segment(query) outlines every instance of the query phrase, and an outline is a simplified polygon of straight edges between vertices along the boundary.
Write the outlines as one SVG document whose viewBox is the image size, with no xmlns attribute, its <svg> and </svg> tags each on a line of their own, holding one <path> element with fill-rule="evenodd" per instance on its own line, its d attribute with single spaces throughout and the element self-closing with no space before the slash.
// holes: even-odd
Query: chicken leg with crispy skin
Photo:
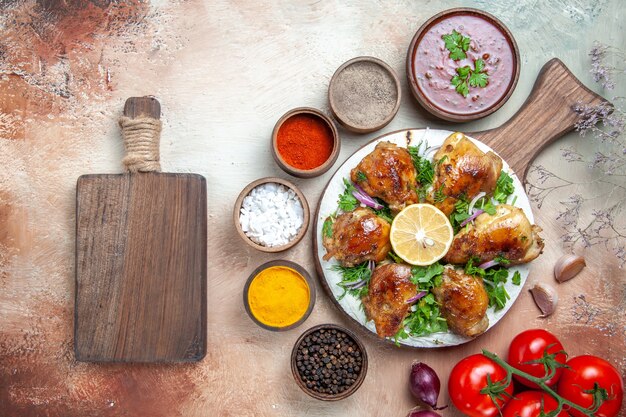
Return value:
<svg viewBox="0 0 626 417">
<path fill-rule="evenodd" d="M 481 278 L 468 275 L 451 267 L 446 267 L 442 276 L 442 284 L 432 290 L 437 301 L 441 306 L 442 315 L 446 318 L 449 327 L 454 333 L 469 337 L 474 337 L 484 332 L 489 327 L 489 320 L 486 314 L 489 302 L 488 296 Z"/>
<path fill-rule="evenodd" d="M 469 201 L 482 191 L 490 195 L 494 190 L 502 169 L 502 159 L 490 151 L 485 154 L 470 140 L 463 133 L 457 132 L 448 137 L 434 156 L 435 170 L 435 178 L 433 184 L 433 189 L 428 198 L 429 202 L 437 207 L 448 216 L 454 211 L 454 205 L 462 195 Z"/>
<path fill-rule="evenodd" d="M 391 248 L 389 236 L 390 224 L 385 220 L 378 216 L 371 210 L 367 208 L 360 207 L 352 211 L 339 215 L 333 223 L 331 236 L 323 235 L 323 245 L 327 252 L 323 259 L 328 260 L 334 256 L 343 266 L 353 266 L 371 260 L 378 262 L 384 260 Z"/>
<path fill-rule="evenodd" d="M 411 304 L 406 302 L 417 294 L 417 286 L 411 282 L 411 267 L 405 264 L 391 263 L 376 268 L 372 274 L 369 284 L 368 294 L 362 298 L 367 318 L 374 321 L 377 334 L 381 337 L 390 337 L 395 335 L 400 329 L 405 318 L 408 314 Z"/>
<path fill-rule="evenodd" d="M 542 228 L 531 224 L 522 209 L 506 204 L 501 204 L 496 207 L 496 214 L 492 216 L 487 213 L 480 214 L 473 223 L 464 228 L 454 237 L 450 249 L 443 259 L 447 262 L 454 264 L 462 264 L 467 262 L 473 257 L 478 258 L 480 263 L 490 261 L 499 256 L 506 258 L 512 264 L 520 264 L 529 262 L 541 255 L 544 245 L 543 239 L 538 235 Z"/>
<path fill-rule="evenodd" d="M 407 206 L 419 202 L 416 190 L 417 185 L 416 172 L 412 159 L 407 149 L 396 145 L 390 142 L 380 142 L 371 153 L 364 157 L 360 162 L 351 172 L 351 181 L 358 185 L 370 196 L 379 198 L 386 202 L 393 213 L 397 213 Z"/>
</svg>

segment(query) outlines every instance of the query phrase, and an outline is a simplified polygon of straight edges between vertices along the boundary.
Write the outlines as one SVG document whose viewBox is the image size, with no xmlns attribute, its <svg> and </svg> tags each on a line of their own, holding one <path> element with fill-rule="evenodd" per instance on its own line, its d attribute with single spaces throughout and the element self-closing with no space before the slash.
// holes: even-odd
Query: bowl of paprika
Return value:
<svg viewBox="0 0 626 417">
<path fill-rule="evenodd" d="M 329 170 L 339 156 L 340 144 L 337 130 L 332 120 L 318 109 L 306 107 L 301 107 L 290 110 L 281 117 L 276 124 L 273 131 L 271 144 L 272 154 L 279 167 L 289 174 L 302 178 L 309 178 L 318 176 Z"/>
</svg>

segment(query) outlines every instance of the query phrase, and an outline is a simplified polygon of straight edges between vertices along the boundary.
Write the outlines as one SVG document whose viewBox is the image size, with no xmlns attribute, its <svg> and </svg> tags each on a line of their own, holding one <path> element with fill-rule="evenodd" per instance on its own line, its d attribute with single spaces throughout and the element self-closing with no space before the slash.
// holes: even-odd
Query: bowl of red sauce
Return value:
<svg viewBox="0 0 626 417">
<path fill-rule="evenodd" d="M 320 175 L 329 170 L 337 159 L 340 148 L 340 141 L 336 127 L 329 117 L 317 109 L 308 107 L 301 107 L 290 110 L 279 119 L 273 130 L 271 146 L 273 157 L 281 169 L 294 176 L 304 178 L 310 178 Z"/>
<path fill-rule="evenodd" d="M 409 84 L 414 97 L 423 108 L 436 117 L 450 122 L 465 122 L 479 119 L 495 112 L 508 100 L 517 85 L 520 69 L 520 59 L 518 46 L 511 32 L 501 21 L 489 13 L 474 8 L 455 8 L 438 13 L 423 24 L 416 33 L 408 49 L 406 67 Z"/>
</svg>

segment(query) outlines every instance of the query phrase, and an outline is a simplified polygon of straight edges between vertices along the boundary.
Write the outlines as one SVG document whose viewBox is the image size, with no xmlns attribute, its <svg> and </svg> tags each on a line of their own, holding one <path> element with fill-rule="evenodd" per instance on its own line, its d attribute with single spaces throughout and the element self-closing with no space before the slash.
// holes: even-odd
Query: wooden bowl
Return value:
<svg viewBox="0 0 626 417">
<path fill-rule="evenodd" d="M 318 176 L 324 173 L 330 169 L 337 159 L 340 151 L 340 142 L 337 129 L 331 119 L 318 109 L 307 107 L 299 107 L 291 110 L 284 114 L 277 122 L 273 130 L 271 141 L 271 147 L 272 155 L 278 166 L 284 171 L 291 175 L 302 178 L 310 178 Z M 315 168 L 308 170 L 299 169 L 288 164 L 281 156 L 277 148 L 277 140 L 278 132 L 280 128 L 286 120 L 298 114 L 307 114 L 316 116 L 326 123 L 331 130 L 333 138 L 333 149 L 327 160 L 321 165 Z"/>
<path fill-rule="evenodd" d="M 305 331 L 296 341 L 292 350 L 291 359 L 291 365 L 292 373 L 297 384 L 303 391 L 312 397 L 324 401 L 335 401 L 345 399 L 357 391 L 362 384 L 366 376 L 368 365 L 367 353 L 364 346 L 352 331 L 334 324 L 320 324 Z M 336 395 L 324 394 L 309 389 L 300 377 L 297 367 L 297 357 L 298 347 L 305 338 L 320 329 L 336 330 L 347 334 L 356 344 L 361 352 L 362 364 L 360 372 L 354 383 L 346 390 Z"/>
<path fill-rule="evenodd" d="M 254 270 L 248 278 L 243 291 L 243 299 L 246 312 L 253 322 L 265 329 L 273 331 L 285 331 L 293 329 L 301 325 L 308 318 L 312 311 L 316 300 L 316 294 L 315 283 L 308 272 L 301 266 L 293 262 L 286 260 L 274 260 L 265 263 Z M 254 316 L 250 309 L 248 297 L 248 291 L 253 279 L 262 271 L 273 266 L 284 266 L 292 269 L 298 272 L 305 280 L 309 288 L 309 304 L 307 309 L 301 319 L 291 325 L 283 327 L 274 327 L 261 322 Z"/>
<path fill-rule="evenodd" d="M 401 98 L 401 89 L 399 80 L 395 72 L 390 66 L 380 59 L 368 56 L 360 56 L 352 59 L 346 62 L 339 67 L 334 74 L 329 84 L 328 96 L 331 112 L 333 116 L 341 126 L 350 131 L 357 133 L 367 133 L 379 130 L 391 122 L 399 110 Z M 360 124 L 350 121 L 348 116 L 341 111 L 338 104 L 339 98 L 337 90 L 339 82 L 339 78 L 345 69 L 357 63 L 369 63 L 381 69 L 392 80 L 395 85 L 396 95 L 396 101 L 394 106 L 384 119 L 375 124 Z"/>
<path fill-rule="evenodd" d="M 455 8 L 443 11 L 435 15 L 425 22 L 417 31 L 412 40 L 408 49 L 406 64 L 406 72 L 411 92 L 420 105 L 431 114 L 440 119 L 452 122 L 467 122 L 479 119 L 487 116 L 493 113 L 502 107 L 510 97 L 515 89 L 519 78 L 520 70 L 520 57 L 518 45 L 509 29 L 498 19 L 494 16 L 484 11 L 472 8 Z M 424 35 L 429 31 L 432 26 L 440 21 L 454 15 L 470 15 L 477 16 L 489 22 L 500 30 L 508 42 L 513 55 L 513 76 L 505 92 L 495 103 L 481 111 L 474 113 L 465 114 L 449 112 L 436 106 L 426 97 L 418 86 L 418 82 L 413 70 L 413 63 L 415 52 Z"/>
<path fill-rule="evenodd" d="M 308 228 L 310 219 L 310 212 L 308 203 L 303 193 L 299 190 L 297 186 L 289 181 L 276 177 L 267 177 L 256 180 L 249 184 L 242 190 L 237 199 L 234 206 L 233 218 L 236 229 L 240 237 L 250 246 L 260 251 L 271 253 L 281 252 L 291 248 L 301 241 L 305 234 Z M 261 245 L 251 240 L 242 230 L 239 218 L 243 200 L 255 187 L 267 183 L 277 183 L 285 186 L 295 192 L 302 204 L 304 217 L 302 226 L 295 238 L 287 244 L 280 246 L 269 247 Z"/>
</svg>

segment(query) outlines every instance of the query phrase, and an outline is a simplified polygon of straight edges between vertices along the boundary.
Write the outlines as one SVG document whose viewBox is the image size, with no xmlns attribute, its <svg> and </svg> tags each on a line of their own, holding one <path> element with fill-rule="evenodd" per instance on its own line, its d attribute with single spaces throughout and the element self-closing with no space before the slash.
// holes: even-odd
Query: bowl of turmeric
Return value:
<svg viewBox="0 0 626 417">
<path fill-rule="evenodd" d="M 243 296 L 244 305 L 247 313 L 254 323 L 265 329 L 276 331 L 286 331 L 297 327 L 305 321 L 311 313 L 314 306 L 316 297 L 315 284 L 308 272 L 301 266 L 293 262 L 285 260 L 274 260 L 263 264 L 255 269 L 250 275 L 244 287 Z"/>
<path fill-rule="evenodd" d="M 308 178 L 319 176 L 329 170 L 337 159 L 340 148 L 340 142 L 337 129 L 331 119 L 318 109 L 307 107 L 300 107 L 291 110 L 284 114 L 278 121 L 273 129 L 271 144 L 272 154 L 279 167 L 289 174 L 297 177 Z"/>
</svg>

